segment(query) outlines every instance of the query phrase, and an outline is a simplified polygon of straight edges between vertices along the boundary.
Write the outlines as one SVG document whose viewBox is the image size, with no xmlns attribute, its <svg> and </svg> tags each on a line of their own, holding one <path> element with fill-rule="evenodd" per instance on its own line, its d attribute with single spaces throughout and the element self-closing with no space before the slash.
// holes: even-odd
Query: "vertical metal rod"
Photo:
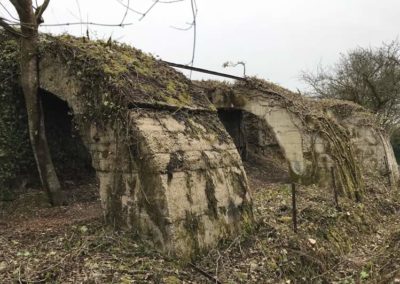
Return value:
<svg viewBox="0 0 400 284">
<path fill-rule="evenodd" d="M 392 188 L 392 173 L 390 168 L 389 165 L 387 157 L 387 156 L 386 154 L 384 158 L 385 166 L 387 168 L 388 182 L 389 188 Z"/>
<path fill-rule="evenodd" d="M 291 184 L 292 194 L 292 211 L 293 229 L 296 234 L 297 232 L 297 215 L 296 198 L 296 187 L 295 183 L 293 183 Z"/>
<path fill-rule="evenodd" d="M 341 210 L 340 209 L 338 198 L 338 193 L 337 189 L 336 180 L 335 174 L 334 167 L 331 167 L 332 184 L 333 189 L 334 199 L 335 206 L 337 210 Z"/>
</svg>

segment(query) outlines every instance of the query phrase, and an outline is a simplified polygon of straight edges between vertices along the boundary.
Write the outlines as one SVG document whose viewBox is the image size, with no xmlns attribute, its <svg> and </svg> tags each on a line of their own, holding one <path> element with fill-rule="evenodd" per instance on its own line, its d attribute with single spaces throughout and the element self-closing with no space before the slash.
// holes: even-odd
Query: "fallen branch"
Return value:
<svg viewBox="0 0 400 284">
<path fill-rule="evenodd" d="M 218 280 L 218 279 L 202 269 L 198 267 L 192 263 L 190 263 L 188 264 L 198 272 L 210 280 L 217 284 L 221 284 L 223 283 Z"/>
</svg>

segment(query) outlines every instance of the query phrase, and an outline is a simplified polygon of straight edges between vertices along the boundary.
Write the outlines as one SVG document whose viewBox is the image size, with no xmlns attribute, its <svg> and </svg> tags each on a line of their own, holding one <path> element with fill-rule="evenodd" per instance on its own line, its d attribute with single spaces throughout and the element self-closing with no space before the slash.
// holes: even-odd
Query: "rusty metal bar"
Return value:
<svg viewBox="0 0 400 284">
<path fill-rule="evenodd" d="M 337 188 L 335 172 L 334 171 L 334 167 L 331 167 L 332 184 L 333 189 L 334 197 L 335 206 L 338 211 L 340 211 L 340 208 L 338 198 L 338 192 Z"/>
<path fill-rule="evenodd" d="M 173 67 L 185 69 L 203 73 L 205 73 L 217 76 L 224 77 L 237 80 L 246 81 L 246 78 L 241 77 L 228 74 L 205 69 L 201 68 L 194 67 L 186 65 L 180 64 L 175 63 L 161 60 L 163 62 Z"/>
<path fill-rule="evenodd" d="M 291 184 L 292 194 L 292 211 L 293 229 L 296 234 L 297 232 L 297 213 L 296 196 L 296 187 L 295 183 L 293 183 Z"/>
</svg>

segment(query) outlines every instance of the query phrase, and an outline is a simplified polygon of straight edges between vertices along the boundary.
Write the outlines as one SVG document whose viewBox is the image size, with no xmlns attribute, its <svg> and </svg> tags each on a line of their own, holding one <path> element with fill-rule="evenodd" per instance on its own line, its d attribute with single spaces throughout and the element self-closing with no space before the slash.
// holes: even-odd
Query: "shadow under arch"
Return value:
<svg viewBox="0 0 400 284">
<path fill-rule="evenodd" d="M 92 166 L 91 156 L 81 137 L 81 136 L 74 122 L 73 114 L 67 102 L 62 100 L 53 94 L 46 91 L 41 88 L 39 93 L 44 113 L 45 121 L 46 134 L 53 162 L 58 176 L 65 182 L 81 183 L 86 181 L 90 183 L 93 182 L 95 172 Z"/>
<path fill-rule="evenodd" d="M 281 149 L 285 158 L 289 165 L 289 169 L 293 180 L 309 180 L 309 170 L 306 163 L 304 155 L 305 149 L 304 141 L 307 140 L 301 128 L 303 122 L 292 113 L 287 110 L 281 102 L 272 96 L 270 97 L 260 93 L 255 93 L 237 94 L 229 92 L 223 93 L 219 92 L 209 93 L 209 98 L 213 103 L 217 109 L 245 111 L 261 119 L 270 130 Z"/>
<path fill-rule="evenodd" d="M 219 118 L 231 136 L 238 150 L 247 169 L 252 172 L 257 171 L 260 179 L 267 183 L 290 183 L 291 181 L 288 161 L 284 155 L 284 150 L 281 145 L 277 142 L 275 134 L 265 120 L 247 111 L 238 109 L 230 109 L 220 108 L 218 111 Z"/>
</svg>

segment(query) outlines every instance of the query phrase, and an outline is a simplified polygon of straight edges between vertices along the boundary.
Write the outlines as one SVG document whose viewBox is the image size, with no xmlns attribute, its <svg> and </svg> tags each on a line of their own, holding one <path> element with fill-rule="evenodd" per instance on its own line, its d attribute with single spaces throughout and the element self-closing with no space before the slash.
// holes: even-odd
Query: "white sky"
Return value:
<svg viewBox="0 0 400 284">
<path fill-rule="evenodd" d="M 197 28 L 197 48 L 195 66 L 236 75 L 242 75 L 241 67 L 223 69 L 222 64 L 226 61 L 246 61 L 247 75 L 254 75 L 270 80 L 290 89 L 304 89 L 304 85 L 299 79 L 299 75 L 302 70 L 315 70 L 318 64 L 329 65 L 337 61 L 339 54 L 359 46 L 377 46 L 384 42 L 390 41 L 398 37 L 400 24 L 400 0 L 249 0 L 245 1 L 235 0 L 197 0 L 198 11 Z M 168 61 L 185 64 L 191 60 L 193 31 L 178 31 L 170 26 L 185 27 L 185 23 L 192 22 L 190 0 L 171 4 L 158 4 L 142 21 L 138 21 L 139 16 L 129 12 L 125 21 L 134 24 L 125 28 L 88 26 L 92 38 L 108 39 L 111 34 L 113 39 L 125 42 Z M 119 4 L 117 0 L 51 0 L 49 8 L 44 15 L 45 23 L 54 23 L 75 22 L 80 20 L 104 23 L 120 23 L 125 12 L 125 8 Z M 76 35 L 86 34 L 86 26 L 64 27 L 41 28 L 42 31 L 57 33 L 70 33 Z M 152 4 L 154 0 L 129 0 L 133 9 L 144 11 Z M 212 78 L 207 74 L 193 73 L 193 79 Z M 1 6 L 0 15 L 9 18 Z M 7 0 L 0 0 L 1 3 L 10 7 Z M 80 13 L 76 2 L 79 1 Z"/>
</svg>

